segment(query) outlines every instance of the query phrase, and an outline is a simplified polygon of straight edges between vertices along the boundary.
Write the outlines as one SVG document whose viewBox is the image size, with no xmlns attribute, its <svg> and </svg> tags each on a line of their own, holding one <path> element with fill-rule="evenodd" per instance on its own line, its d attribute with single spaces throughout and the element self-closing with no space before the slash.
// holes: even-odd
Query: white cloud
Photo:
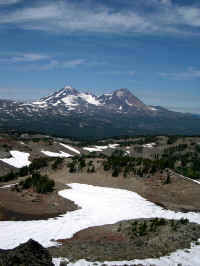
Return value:
<svg viewBox="0 0 200 266">
<path fill-rule="evenodd" d="M 67 1 L 60 1 L 48 3 L 44 3 L 37 6 L 29 7 L 25 7 L 14 11 L 10 11 L 6 13 L 0 13 L 0 25 L 13 24 L 17 27 L 32 30 L 39 30 L 56 33 L 68 34 L 74 32 L 116 33 L 117 34 L 123 33 L 158 34 L 172 33 L 175 34 L 191 34 L 193 28 L 200 27 L 200 8 L 196 6 L 185 7 L 172 4 L 172 0 L 141 0 L 135 8 L 136 2 L 130 2 L 135 4 L 129 9 L 123 9 L 117 11 L 107 7 L 94 4 L 92 8 L 87 4 L 72 4 Z M 142 7 L 138 8 L 140 2 L 144 5 L 152 5 L 152 9 L 151 13 L 141 12 Z M 187 29 L 188 25 L 192 30 Z"/>
<path fill-rule="evenodd" d="M 175 80 L 188 80 L 200 78 L 200 69 L 188 68 L 189 69 L 183 72 L 169 73 L 160 73 L 160 76 L 164 78 L 167 78 Z"/>
<path fill-rule="evenodd" d="M 178 11 L 183 20 L 183 24 L 184 23 L 187 25 L 196 27 L 200 27 L 200 8 L 190 7 L 183 7 L 178 10 Z"/>
</svg>

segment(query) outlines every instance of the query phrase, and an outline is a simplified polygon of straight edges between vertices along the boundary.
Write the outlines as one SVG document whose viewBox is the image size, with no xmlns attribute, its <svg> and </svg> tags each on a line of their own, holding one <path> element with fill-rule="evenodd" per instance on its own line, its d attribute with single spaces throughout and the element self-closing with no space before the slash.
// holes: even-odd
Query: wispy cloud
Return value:
<svg viewBox="0 0 200 266">
<path fill-rule="evenodd" d="M 15 4 L 21 1 L 22 0 L 0 0 L 0 5 L 10 5 Z"/>
<path fill-rule="evenodd" d="M 136 75 L 136 71 L 129 71 L 128 74 L 132 76 L 135 76 Z"/>
<path fill-rule="evenodd" d="M 41 65 L 40 68 L 42 70 L 49 70 L 57 68 L 71 68 L 69 69 L 75 68 L 81 65 L 86 64 L 87 64 L 86 60 L 82 59 L 73 59 L 75 60 L 64 61 L 52 60 L 48 63 L 44 65 Z"/>
<path fill-rule="evenodd" d="M 175 80 L 188 80 L 200 78 L 200 69 L 195 69 L 191 67 L 189 68 L 187 68 L 189 69 L 183 72 L 169 73 L 159 73 L 161 77 Z"/>
<path fill-rule="evenodd" d="M 29 62 L 33 62 L 38 61 L 47 60 L 51 57 L 50 56 L 45 54 L 31 53 L 17 53 L 11 52 L 11 53 L 0 55 L 0 62 L 9 63 L 13 64 L 11 63 Z"/>
<path fill-rule="evenodd" d="M 130 71 L 118 70 L 114 70 L 112 71 L 100 71 L 96 72 L 97 74 L 110 75 L 125 75 L 134 76 L 136 75 L 136 71 Z"/>
<path fill-rule="evenodd" d="M 62 59 L 57 59 L 56 56 L 51 56 L 47 54 L 31 53 L 23 53 L 25 54 L 19 53 L 13 53 L 15 52 L 2 56 L 0 54 L 0 63 L 2 63 L 13 66 L 17 65 L 18 69 L 19 69 L 21 65 L 22 69 L 24 69 L 24 65 L 25 66 L 27 70 L 37 69 L 44 70 L 49 70 L 57 68 L 74 68 L 84 64 L 89 64 L 87 60 L 85 59 L 76 58 L 71 60 Z"/>
<path fill-rule="evenodd" d="M 29 53 L 31 54 L 24 54 L 16 56 L 15 56 L 12 58 L 10 59 L 14 62 L 31 62 L 43 60 L 49 59 L 49 56 L 48 55 L 40 54 L 35 54 Z"/>
<path fill-rule="evenodd" d="M 73 4 L 68 1 L 47 2 L 30 7 L 26 7 L 5 13 L 0 13 L 0 24 L 13 24 L 17 27 L 33 30 L 40 30 L 50 32 L 66 34 L 73 32 L 114 33 L 117 34 L 124 33 L 135 34 L 133 33 L 148 34 L 187 34 L 185 33 L 192 34 L 193 33 L 198 34 L 195 30 L 200 27 L 200 7 L 196 6 L 185 7 L 174 4 L 169 0 L 142 0 L 139 2 L 132 1 L 132 6 L 128 9 L 117 10 L 111 7 L 94 4 L 90 7 L 87 0 L 84 5 L 79 3 Z M 142 7 L 152 5 L 152 12 L 142 12 Z"/>
</svg>

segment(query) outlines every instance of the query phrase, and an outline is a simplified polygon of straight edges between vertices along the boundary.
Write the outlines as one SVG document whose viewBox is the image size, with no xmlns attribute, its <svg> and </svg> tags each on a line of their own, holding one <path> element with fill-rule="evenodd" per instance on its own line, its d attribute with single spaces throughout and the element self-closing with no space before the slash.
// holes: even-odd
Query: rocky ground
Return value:
<svg viewBox="0 0 200 266">
<path fill-rule="evenodd" d="M 200 244 L 197 240 L 200 238 L 200 226 L 194 223 L 190 223 L 186 220 L 182 220 L 178 221 L 161 219 L 140 219 L 138 220 L 123 221 L 112 225 L 107 225 L 86 229 L 77 233 L 70 239 L 63 239 L 57 241 L 62 244 L 62 246 L 49 248 L 49 252 L 55 257 L 66 257 L 74 261 L 83 258 L 89 261 L 109 261 L 141 259 L 150 258 L 148 257 L 154 258 L 166 255 L 178 249 L 184 249 L 189 248 L 192 241 L 196 241 L 196 244 Z"/>
<path fill-rule="evenodd" d="M 13 220 L 17 221 L 34 220 L 38 220 L 57 217 L 62 214 L 67 213 L 65 212 L 72 211 L 78 209 L 78 206 L 71 201 L 64 198 L 58 195 L 58 191 L 62 189 L 67 189 L 67 186 L 63 186 L 59 184 L 57 184 L 54 192 L 45 194 L 40 194 L 36 193 L 32 190 L 25 190 L 21 192 L 14 191 L 12 188 L 0 188 L 0 220 L 3 221 Z"/>
</svg>

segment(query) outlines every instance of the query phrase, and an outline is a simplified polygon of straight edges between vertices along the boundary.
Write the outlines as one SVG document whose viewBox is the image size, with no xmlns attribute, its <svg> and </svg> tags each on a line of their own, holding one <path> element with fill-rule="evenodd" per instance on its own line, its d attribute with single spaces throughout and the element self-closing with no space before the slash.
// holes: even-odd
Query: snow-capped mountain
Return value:
<svg viewBox="0 0 200 266">
<path fill-rule="evenodd" d="M 88 138 L 95 137 L 104 137 L 116 135 L 161 134 L 199 134 L 200 130 L 200 118 L 191 115 L 173 112 L 159 106 L 150 106 L 146 105 L 136 97 L 127 89 L 120 89 L 108 94 L 104 94 L 100 96 L 96 96 L 90 93 L 81 92 L 69 86 L 65 86 L 64 88 L 38 100 L 30 102 L 19 102 L 7 100 L 0 100 L 0 129 L 16 129 L 20 131 L 35 131 L 47 134 L 53 134 L 61 136 L 71 136 Z"/>
<path fill-rule="evenodd" d="M 108 109 L 113 109 L 121 112 L 125 111 L 125 112 L 131 109 L 132 110 L 141 110 L 145 111 L 152 110 L 149 108 L 137 98 L 127 89 L 119 89 L 110 94 L 103 94 L 102 96 L 98 97 L 98 99 L 102 105 L 107 106 L 110 108 Z"/>
<path fill-rule="evenodd" d="M 46 97 L 41 98 L 40 100 L 34 101 L 28 105 L 36 108 L 45 109 L 57 109 L 61 108 L 63 112 L 74 111 L 81 112 L 88 111 L 88 109 L 95 111 L 95 109 L 99 110 L 99 109 L 116 112 L 121 112 L 119 113 L 134 111 L 134 112 L 139 111 L 143 111 L 147 112 L 151 111 L 155 111 L 155 108 L 148 107 L 137 98 L 127 89 L 121 89 L 117 90 L 112 93 L 108 94 L 104 94 L 98 97 L 90 93 L 80 92 L 70 86 L 65 86 L 64 88 Z M 22 105 L 25 107 L 25 104 Z"/>
<path fill-rule="evenodd" d="M 78 91 L 70 86 L 65 86 L 64 88 L 52 94 L 37 101 L 32 102 L 32 105 L 36 105 L 40 108 L 56 107 L 61 106 L 66 107 L 67 110 L 74 110 L 79 107 L 84 105 L 87 106 L 88 104 L 97 106 L 101 105 L 101 104 L 96 96 L 89 93 L 82 93 Z"/>
</svg>

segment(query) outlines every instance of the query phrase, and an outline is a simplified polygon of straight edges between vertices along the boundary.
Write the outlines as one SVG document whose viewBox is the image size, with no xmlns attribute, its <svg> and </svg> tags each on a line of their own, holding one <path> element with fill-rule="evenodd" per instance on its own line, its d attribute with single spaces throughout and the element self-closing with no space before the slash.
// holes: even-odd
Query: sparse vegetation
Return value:
<svg viewBox="0 0 200 266">
<path fill-rule="evenodd" d="M 54 188 L 55 184 L 54 180 L 48 179 L 50 178 L 46 175 L 44 176 L 37 172 L 38 173 L 33 173 L 31 177 L 26 178 L 25 180 L 20 182 L 19 184 L 19 188 L 24 189 L 28 189 L 32 188 L 34 190 L 38 193 L 45 193 L 52 192 Z M 18 188 L 18 186 L 15 187 Z"/>
</svg>

